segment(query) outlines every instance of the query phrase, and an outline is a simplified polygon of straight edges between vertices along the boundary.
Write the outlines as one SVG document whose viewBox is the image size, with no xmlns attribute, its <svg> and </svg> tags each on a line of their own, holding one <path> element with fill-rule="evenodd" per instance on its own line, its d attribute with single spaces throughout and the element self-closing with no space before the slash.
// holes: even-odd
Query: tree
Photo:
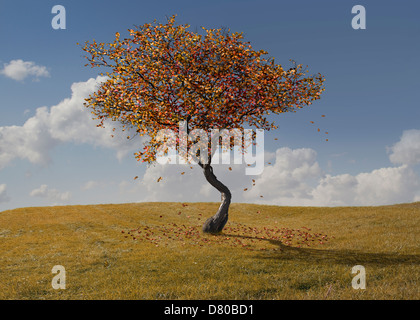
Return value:
<svg viewBox="0 0 420 320">
<path fill-rule="evenodd" d="M 106 72 L 107 80 L 101 84 L 100 88 L 86 99 L 85 106 L 89 107 L 100 122 L 97 126 L 103 126 L 105 118 L 122 123 L 123 130 L 134 129 L 138 135 L 146 135 L 149 139 L 141 151 L 135 153 L 136 159 L 149 163 L 155 163 L 157 151 L 168 141 L 160 138 L 159 133 L 166 129 L 180 133 L 179 122 L 185 122 L 187 134 L 196 129 L 201 129 L 207 132 L 214 128 L 230 130 L 235 129 L 244 130 L 245 124 L 256 129 L 269 130 L 277 128 L 274 122 L 268 121 L 267 116 L 295 110 L 308 105 L 320 98 L 323 88 L 324 77 L 320 74 L 313 76 L 307 76 L 307 70 L 295 63 L 293 68 L 285 71 L 281 65 L 274 64 L 274 58 L 263 58 L 268 54 L 265 50 L 254 51 L 249 42 L 244 42 L 242 33 L 232 33 L 225 29 L 207 29 L 203 27 L 204 34 L 188 31 L 189 25 L 175 25 L 175 15 L 167 19 L 167 24 L 145 24 L 129 30 L 129 37 L 122 40 L 117 32 L 114 41 L 109 43 L 86 42 L 83 48 L 87 53 L 86 57 L 89 62 L 85 66 L 109 68 L 110 72 Z M 228 219 L 228 211 L 231 200 L 231 193 L 227 187 L 216 178 L 211 165 L 212 152 L 207 155 L 207 160 L 203 161 L 204 154 L 200 148 L 192 156 L 203 170 L 206 180 L 221 193 L 221 204 L 216 214 L 208 219 L 203 226 L 203 232 L 216 233 L 222 230 Z M 204 139 L 197 138 L 193 141 L 188 140 L 187 150 L 192 143 L 209 143 Z M 179 145 L 179 138 L 171 143 Z"/>
</svg>

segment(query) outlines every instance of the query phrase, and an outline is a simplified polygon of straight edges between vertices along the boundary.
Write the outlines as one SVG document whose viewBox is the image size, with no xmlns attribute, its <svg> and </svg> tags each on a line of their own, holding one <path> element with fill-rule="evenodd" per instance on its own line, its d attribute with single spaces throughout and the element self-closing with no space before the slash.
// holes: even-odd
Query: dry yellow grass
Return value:
<svg viewBox="0 0 420 320">
<path fill-rule="evenodd" d="M 342 207 L 338 208 L 284 207 L 243 204 L 232 204 L 230 211 L 230 219 L 223 233 L 217 236 L 201 234 L 200 228 L 205 219 L 217 211 L 219 203 L 139 203 L 135 204 L 75 206 L 28 208 L 0 212 L 0 299 L 411 299 L 419 299 L 420 257 L 420 203 L 377 207 Z M 355 275 L 350 272 L 354 265 L 363 265 L 366 269 L 366 290 L 354 290 L 350 284 Z M 51 283 L 54 276 L 50 270 L 56 265 L 62 265 L 66 271 L 66 289 L 53 289 Z M 285 245 L 288 235 L 291 245 Z"/>
</svg>

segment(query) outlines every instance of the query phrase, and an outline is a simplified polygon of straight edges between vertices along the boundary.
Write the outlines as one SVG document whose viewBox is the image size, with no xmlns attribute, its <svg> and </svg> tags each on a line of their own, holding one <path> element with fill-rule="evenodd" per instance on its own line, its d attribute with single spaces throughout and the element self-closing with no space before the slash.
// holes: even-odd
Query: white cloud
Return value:
<svg viewBox="0 0 420 320">
<path fill-rule="evenodd" d="M 2 74 L 14 80 L 19 81 L 23 80 L 29 76 L 33 76 L 37 81 L 41 77 L 49 77 L 50 75 L 46 67 L 37 65 L 33 62 L 29 61 L 24 61 L 20 59 L 12 60 L 8 63 L 4 64 L 4 68 L 0 72 Z"/>
<path fill-rule="evenodd" d="M 397 167 L 381 168 L 368 172 L 355 175 L 346 174 L 334 175 L 327 174 L 322 171 L 316 159 L 317 155 L 314 150 L 307 148 L 298 149 L 280 148 L 276 152 L 271 165 L 266 165 L 263 172 L 260 176 L 245 176 L 245 165 L 213 165 L 215 175 L 231 190 L 233 197 L 232 202 L 247 202 L 280 205 L 303 206 L 345 206 L 378 205 L 417 201 L 420 197 L 420 178 L 410 166 L 404 165 Z M 220 201 L 220 193 L 206 182 L 200 167 L 194 165 L 191 171 L 188 165 L 155 165 L 147 168 L 143 178 L 139 178 L 135 183 L 125 182 L 120 185 L 120 192 L 138 194 L 138 201 Z M 255 186 L 252 186 L 251 179 L 255 179 Z M 163 178 L 159 183 L 156 181 L 159 177 Z M 232 167 L 232 171 L 228 170 L 228 166 Z"/>
<path fill-rule="evenodd" d="M 418 175 L 414 172 L 412 168 L 406 165 L 401 165 L 403 166 L 377 169 L 369 173 L 361 173 L 356 176 L 357 182 L 355 203 L 362 205 L 370 205 L 389 204 L 405 202 L 412 202 L 419 192 L 420 183 Z"/>
<path fill-rule="evenodd" d="M 10 201 L 10 197 L 7 195 L 6 188 L 7 187 L 6 184 L 0 184 L 0 203 L 2 203 Z"/>
<path fill-rule="evenodd" d="M 12 126 L 0 127 L 0 169 L 3 168 L 16 158 L 27 159 L 32 163 L 41 164 L 47 164 L 50 160 L 49 151 L 60 142 L 54 139 L 49 132 L 47 124 L 48 120 L 48 111 L 46 107 L 42 108 L 38 108 L 35 116 L 27 120 L 23 126 Z"/>
<path fill-rule="evenodd" d="M 130 151 L 134 150 L 135 144 L 138 148 L 138 141 L 133 140 L 129 141 L 122 135 L 115 134 L 115 138 L 111 138 L 112 133 L 112 126 L 108 126 L 101 128 L 96 127 L 97 122 L 92 119 L 92 114 L 83 104 L 86 97 L 95 91 L 100 83 L 107 79 L 99 76 L 95 79 L 92 78 L 85 82 L 74 83 L 71 87 L 72 94 L 70 98 L 65 99 L 51 108 L 45 107 L 38 108 L 34 116 L 29 118 L 22 126 L 10 126 L 0 127 L 0 170 L 16 158 L 26 159 L 33 163 L 45 165 L 51 161 L 49 154 L 52 149 L 59 144 L 69 142 L 78 144 L 83 143 L 101 147 L 112 148 L 116 150 L 117 156 L 120 159 Z"/>
<path fill-rule="evenodd" d="M 49 189 L 47 185 L 43 184 L 39 188 L 35 189 L 30 192 L 30 196 L 35 197 L 47 198 L 48 200 L 62 202 L 66 202 L 70 199 L 71 195 L 70 192 L 61 192 L 55 189 Z"/>
<path fill-rule="evenodd" d="M 345 174 L 334 176 L 328 175 L 321 178 L 318 185 L 313 189 L 311 191 L 311 199 L 308 203 L 314 205 L 337 206 L 353 205 L 356 196 L 357 178 L 349 174 Z"/>
<path fill-rule="evenodd" d="M 256 185 L 244 194 L 246 199 L 258 199 L 260 195 L 264 196 L 265 202 L 270 201 L 279 202 L 286 201 L 284 199 L 306 199 L 310 198 L 311 186 L 312 180 L 317 179 L 321 176 L 321 170 L 316 160 L 316 153 L 313 149 L 303 148 L 293 150 L 289 148 L 281 148 L 276 151 L 275 162 L 274 164 L 266 166 L 262 174 L 256 178 Z"/>
<path fill-rule="evenodd" d="M 420 194 L 419 190 L 420 182 L 418 175 L 408 165 L 403 165 L 399 167 L 380 168 L 366 173 L 360 173 L 355 176 L 347 174 L 332 176 L 328 175 L 322 178 L 318 186 L 313 190 L 312 194 L 315 204 L 320 205 L 332 206 L 357 205 L 382 205 L 416 201 L 416 196 Z"/>
<path fill-rule="evenodd" d="M 399 164 L 403 164 L 414 165 L 420 163 L 420 130 L 413 129 L 404 131 L 400 141 L 393 145 L 389 150 L 391 153 L 389 158 L 392 163 Z"/>
</svg>

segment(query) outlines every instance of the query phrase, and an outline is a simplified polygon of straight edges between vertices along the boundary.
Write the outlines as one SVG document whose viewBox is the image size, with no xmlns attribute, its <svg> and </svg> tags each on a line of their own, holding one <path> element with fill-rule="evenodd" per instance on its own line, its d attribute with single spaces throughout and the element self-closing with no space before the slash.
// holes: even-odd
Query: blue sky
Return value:
<svg viewBox="0 0 420 320">
<path fill-rule="evenodd" d="M 163 22 L 173 14 L 177 14 L 177 23 L 191 25 L 191 29 L 228 27 L 233 32 L 243 32 L 246 41 L 250 41 L 255 50 L 264 49 L 280 64 L 288 67 L 290 58 L 309 67 L 310 72 L 323 74 L 326 79 L 323 97 L 307 109 L 276 117 L 279 130 L 265 133 L 266 166 L 262 175 L 253 177 L 258 182 L 248 193 L 242 190 L 249 185 L 250 176 L 245 176 L 243 167 L 235 165 L 232 171 L 227 170 L 228 166 L 217 166 L 214 173 L 233 190 L 233 201 L 290 205 L 373 205 L 399 202 L 420 201 L 420 115 L 419 102 L 420 40 L 419 2 L 413 1 L 233 1 L 30 1 L 16 1 L 2 0 L 0 7 L 0 210 L 30 206 L 151 201 L 219 201 L 220 197 L 206 182 L 201 172 L 196 168 L 181 176 L 185 168 L 172 165 L 148 168 L 134 159 L 133 154 L 139 141 L 112 140 L 106 130 L 97 131 L 93 120 L 89 122 L 80 104 L 97 82 L 98 70 L 84 67 L 83 51 L 75 43 L 89 40 L 112 41 L 116 31 L 126 36 L 128 28 L 157 20 Z M 55 16 L 50 9 L 58 3 L 66 8 L 66 30 L 54 30 L 50 23 Z M 366 10 L 366 30 L 354 30 L 350 24 L 355 15 L 350 12 L 354 5 L 363 5 Z M 159 184 L 155 182 L 159 176 L 165 177 Z"/>
</svg>

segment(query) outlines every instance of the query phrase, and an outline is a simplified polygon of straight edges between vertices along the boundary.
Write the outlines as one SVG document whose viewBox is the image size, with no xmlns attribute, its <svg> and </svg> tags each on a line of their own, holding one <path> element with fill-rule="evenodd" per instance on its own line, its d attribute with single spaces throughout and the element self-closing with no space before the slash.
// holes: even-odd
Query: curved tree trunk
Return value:
<svg viewBox="0 0 420 320">
<path fill-rule="evenodd" d="M 210 164 L 204 164 L 200 166 L 202 166 L 206 180 L 221 193 L 221 204 L 216 214 L 208 219 L 207 219 L 202 228 L 203 232 L 210 233 L 217 233 L 221 232 L 228 220 L 228 211 L 231 200 L 231 193 L 228 188 L 217 179 Z"/>
</svg>

